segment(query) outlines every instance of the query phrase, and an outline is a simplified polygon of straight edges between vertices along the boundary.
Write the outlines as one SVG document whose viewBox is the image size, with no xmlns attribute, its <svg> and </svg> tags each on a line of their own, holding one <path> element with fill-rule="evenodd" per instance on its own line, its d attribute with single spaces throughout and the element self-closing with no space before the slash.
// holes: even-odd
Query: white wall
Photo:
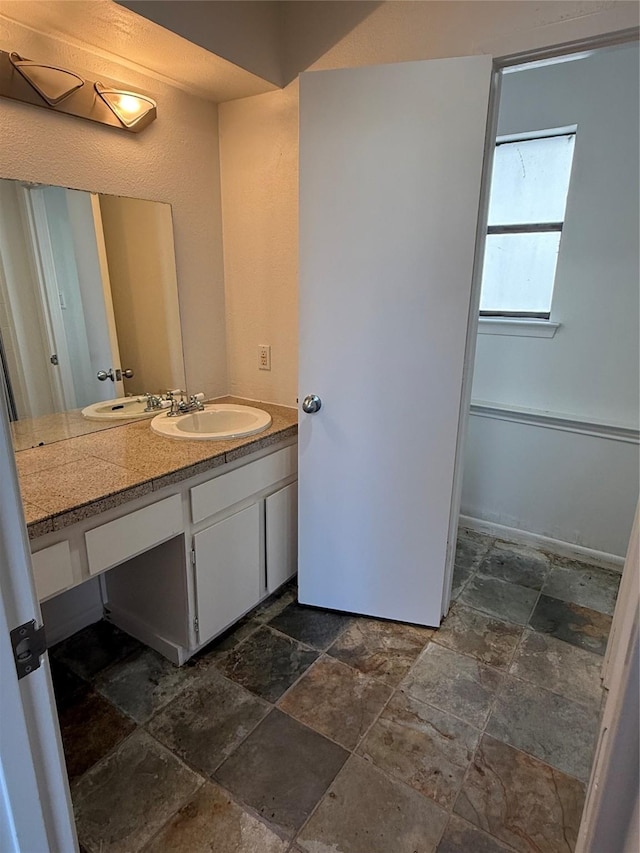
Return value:
<svg viewBox="0 0 640 853">
<path fill-rule="evenodd" d="M 640 372 L 638 204 L 639 96 L 638 48 L 637 44 L 600 52 L 582 60 L 504 75 L 497 132 L 505 134 L 578 124 L 575 154 L 550 319 L 562 324 L 553 339 L 480 334 L 478 338 L 472 397 L 508 408 L 520 407 L 538 412 L 542 420 L 536 425 L 471 416 L 465 459 L 462 508 L 463 514 L 621 556 L 625 553 L 638 495 L 638 445 L 611 433 L 610 426 L 638 428 Z M 556 430 L 545 420 L 545 412 L 564 413 L 576 423 L 603 423 L 604 437 Z"/>
<path fill-rule="evenodd" d="M 5 99 L 1 103 L 2 134 L 0 148 L 0 176 L 171 203 L 173 213 L 176 260 L 188 384 L 212 396 L 227 393 L 227 382 L 218 151 L 217 106 L 144 74 L 130 64 L 126 69 L 97 52 L 45 36 L 19 24 L 0 17 L 0 42 L 4 49 L 16 50 L 20 54 L 79 71 L 92 79 L 107 77 L 152 95 L 158 102 L 158 119 L 139 136 Z"/>
<path fill-rule="evenodd" d="M 228 103 L 219 106 L 225 273 L 231 393 L 293 405 L 297 394 L 297 371 L 293 361 L 297 347 L 297 134 L 298 88 L 296 81 L 280 91 Z M 587 37 L 638 25 L 638 8 L 635 3 L 581 2 L 427 2 L 341 3 L 285 3 L 286 80 L 297 71 L 485 53 L 498 56 Z M 257 345 L 264 343 L 273 345 L 272 372 L 257 371 Z"/>
<path fill-rule="evenodd" d="M 553 339 L 479 334 L 478 338 L 472 398 L 563 413 L 637 428 L 640 414 L 638 317 L 640 312 L 638 191 L 639 111 L 640 87 L 637 43 L 597 53 L 587 58 L 503 76 L 498 131 L 499 135 L 578 124 L 574 160 L 552 303 L 551 319 L 562 325 Z"/>
</svg>

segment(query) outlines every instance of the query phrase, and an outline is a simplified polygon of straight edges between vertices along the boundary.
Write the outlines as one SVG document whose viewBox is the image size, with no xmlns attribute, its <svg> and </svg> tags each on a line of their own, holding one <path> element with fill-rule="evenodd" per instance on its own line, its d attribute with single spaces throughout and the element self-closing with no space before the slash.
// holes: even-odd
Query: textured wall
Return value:
<svg viewBox="0 0 640 853">
<path fill-rule="evenodd" d="M 220 144 L 224 230 L 225 280 L 228 305 L 227 323 L 231 389 L 233 393 L 290 405 L 295 403 L 297 388 L 295 358 L 297 334 L 297 132 L 298 89 L 296 81 L 283 90 L 220 105 Z M 289 80 L 296 71 L 484 53 L 500 56 L 622 29 L 638 24 L 638 8 L 636 3 L 587 2 L 403 2 L 350 4 L 350 13 L 340 8 L 347 3 L 285 3 L 286 75 Z M 272 373 L 257 371 L 257 345 L 264 343 L 273 345 Z"/>
<path fill-rule="evenodd" d="M 25 56 L 76 70 L 94 79 L 104 76 L 151 94 L 158 102 L 158 120 L 138 136 L 7 100 L 0 101 L 0 176 L 166 202 L 172 205 L 179 292 L 188 387 L 209 395 L 224 394 L 227 389 L 224 301 L 216 106 L 131 69 L 122 67 L 100 55 L 54 39 L 0 18 L 0 44 Z"/>
</svg>

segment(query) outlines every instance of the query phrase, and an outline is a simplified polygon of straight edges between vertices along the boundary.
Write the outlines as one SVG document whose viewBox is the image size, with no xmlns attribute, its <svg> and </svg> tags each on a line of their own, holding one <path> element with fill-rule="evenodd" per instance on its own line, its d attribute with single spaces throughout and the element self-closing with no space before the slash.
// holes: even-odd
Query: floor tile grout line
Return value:
<svg viewBox="0 0 640 853">
<path fill-rule="evenodd" d="M 391 690 L 390 695 L 377 714 L 371 723 L 357 741 L 353 749 L 347 750 L 349 754 L 343 765 L 303 824 L 294 836 L 294 844 L 297 843 L 300 834 L 311 820 L 313 816 L 320 806 L 328 796 L 338 777 L 343 771 L 350 758 L 356 757 L 364 761 L 368 761 L 380 772 L 387 778 L 394 782 L 402 784 L 413 791 L 426 797 L 414 788 L 381 768 L 374 762 L 367 759 L 357 752 L 360 746 L 374 726 L 379 720 L 385 709 L 400 689 L 400 685 L 418 658 L 424 651 L 432 638 L 429 638 L 410 667 L 400 683 L 394 687 L 385 683 Z M 356 668 L 351 666 L 343 661 L 339 661 L 360 674 L 367 675 Z M 431 799 L 427 797 L 437 807 L 442 808 L 442 806 Z M 377 679 L 376 679 L 378 683 L 384 683 Z"/>
<path fill-rule="evenodd" d="M 147 734 L 168 751 L 181 763 L 202 779 L 202 783 L 190 798 L 183 803 L 178 810 L 171 815 L 170 820 L 206 785 L 213 785 L 220 789 L 230 801 L 234 803 L 243 811 L 254 817 L 280 838 L 273 825 L 256 809 L 240 798 L 215 777 L 215 774 L 224 763 L 263 721 L 273 709 L 271 707 L 267 712 L 230 753 L 222 758 L 212 771 L 210 775 L 175 752 L 154 735 L 149 732 Z M 168 820 L 161 827 L 166 827 Z M 283 841 L 289 840 L 283 837 Z"/>
<path fill-rule="evenodd" d="M 246 637 L 245 637 L 235 646 L 230 649 L 230 652 L 242 645 L 247 640 L 252 637 L 261 625 L 267 625 L 276 634 L 281 634 L 287 638 L 318 653 L 318 656 L 314 662 L 308 667 L 303 672 L 300 676 L 282 695 L 276 702 L 283 698 L 290 689 L 293 689 L 294 685 L 298 683 L 310 670 L 314 666 L 321 660 L 326 657 L 338 661 L 343 665 L 348 667 L 358 672 L 361 672 L 345 662 L 335 658 L 327 653 L 332 644 L 337 641 L 348 628 L 348 624 L 343 627 L 342 631 L 338 634 L 327 648 L 323 649 L 319 649 L 309 646 L 296 638 L 290 636 L 284 632 L 279 631 L 277 628 L 274 628 L 266 622 L 259 622 L 255 619 L 255 626 Z M 434 634 L 425 644 L 418 654 L 409 668 L 403 679 L 400 683 L 393 687 L 387 684 L 391 691 L 390 695 L 376 716 L 365 731 L 360 736 L 353 749 L 345 748 L 342 744 L 338 744 L 341 748 L 346 750 L 349 754 L 349 758 L 352 755 L 356 755 L 360 758 L 364 758 L 356 752 L 364 740 L 368 735 L 373 726 L 377 723 L 387 707 L 394 697 L 401 691 L 403 682 L 417 661 L 433 641 L 436 645 L 439 645 L 437 639 L 437 634 Z M 520 636 L 513 650 L 509 659 L 509 663 L 506 670 L 499 670 L 501 676 L 506 674 L 517 681 L 523 683 L 530 684 L 537 688 L 544 690 L 549 693 L 553 693 L 577 704 L 584 704 L 563 695 L 554 691 L 551 691 L 534 682 L 533 682 L 528 679 L 517 676 L 511 674 L 510 669 L 517 653 L 522 646 L 526 632 L 534 630 L 530 625 L 530 616 L 526 625 L 517 625 L 521 630 Z M 97 689 L 96 682 L 103 674 L 107 672 L 113 667 L 120 665 L 133 658 L 141 652 L 139 650 L 135 650 L 120 661 L 115 661 L 107 666 L 104 670 L 99 671 L 91 680 L 86 681 L 83 676 L 78 675 L 74 670 L 70 670 L 76 675 L 86 684 L 88 685 L 89 689 L 94 689 L 99 695 L 104 696 L 105 699 L 113 705 L 108 698 Z M 529 753 L 527 751 L 514 746 L 504 741 L 501 742 L 518 752 L 528 756 L 538 763 L 548 766 L 552 770 L 554 770 L 575 779 L 582 785 L 584 786 L 584 782 L 569 774 L 564 771 L 549 764 L 536 756 Z M 395 782 L 399 782 L 405 787 L 413 791 L 417 790 L 409 785 L 401 779 L 387 772 L 372 761 L 372 765 L 385 776 Z M 486 718 L 484 726 L 480 733 L 480 740 L 485 734 L 489 737 L 493 737 L 486 732 L 486 728 L 490 719 L 499 691 L 498 690 L 492 703 L 491 708 Z M 138 729 L 142 729 L 146 731 L 145 727 L 146 723 L 141 724 L 134 720 L 135 729 L 114 747 L 115 750 L 130 737 L 133 736 Z M 342 772 L 342 767 L 341 769 L 329 786 L 314 808 L 313 812 L 319 807 L 320 803 L 324 800 L 340 772 Z M 454 800 L 451 809 L 446 810 L 449 816 L 454 813 L 453 810 L 458 799 L 461 791 L 464 786 L 464 781 Z M 265 704 L 270 706 L 270 709 L 266 711 L 265 718 L 274 707 L 278 707 L 276 703 L 269 702 L 262 697 L 259 697 Z M 204 777 L 200 771 L 194 770 L 198 776 L 198 777 L 202 779 L 202 783 L 197 790 L 200 790 L 205 781 L 211 781 L 210 777 Z M 167 750 L 176 757 L 176 759 L 187 766 L 190 766 L 170 749 L 163 744 L 160 744 Z M 156 713 L 161 713 L 161 711 L 167 708 L 174 700 L 172 699 L 163 706 L 158 709 Z M 490 618 L 496 619 L 499 621 L 506 621 L 496 617 L 491 614 L 486 614 L 481 611 L 477 611 Z M 532 614 L 536 606 L 542 593 L 542 589 L 538 591 L 538 596 L 533 607 Z M 294 833 L 294 840 L 289 842 L 289 849 L 295 845 L 295 837 L 297 837 L 298 833 Z M 251 808 L 241 800 L 239 805 L 246 810 Z M 478 661 L 484 665 L 497 670 L 497 667 L 495 667 L 490 664 L 485 664 L 484 661 Z M 465 780 L 473 759 L 469 763 L 465 772 Z M 466 583 L 477 573 L 477 569 L 473 572 L 472 572 Z M 217 672 L 224 678 L 226 678 L 226 676 L 216 667 Z M 465 654 L 464 652 L 460 652 L 454 648 L 450 650 L 460 654 Z M 476 661 L 480 660 L 472 655 L 466 655 Z M 224 790 L 223 786 L 220 786 L 216 779 L 212 781 Z M 104 756 L 95 764 L 99 764 L 106 756 Z M 451 713 L 443 709 L 438 709 L 448 714 Z M 189 682 L 185 682 L 185 689 L 189 686 Z M 276 619 L 278 614 L 274 614 L 271 618 Z M 375 680 L 379 683 L 387 683 L 377 679 Z M 441 804 L 437 803 L 438 808 L 443 808 Z M 155 715 L 154 714 L 147 722 L 148 724 Z M 462 720 L 466 725 L 470 725 L 467 721 Z M 323 733 L 317 732 L 324 737 L 327 737 Z M 571 644 L 567 643 L 568 646 L 573 646 L 576 644 Z M 473 754 L 475 756 L 477 751 L 477 747 Z M 240 683 L 233 681 L 234 684 L 238 685 Z M 233 751 L 238 748 L 240 744 L 238 744 Z M 307 727 L 314 731 L 316 730 L 311 727 Z M 107 755 L 111 754 L 112 750 L 111 749 Z M 348 757 L 344 764 L 346 764 L 349 759 Z M 463 602 L 461 602 L 466 606 L 470 606 Z M 118 710 L 122 710 L 115 706 L 113 706 Z M 294 719 L 296 719 L 293 715 L 289 715 Z M 303 725 L 307 725 L 301 721 L 299 721 Z M 426 798 L 434 802 L 430 797 Z M 260 720 L 256 725 L 256 726 L 260 724 Z M 266 826 L 271 826 L 268 822 Z M 283 839 L 286 844 L 287 839 Z M 232 682 L 232 679 L 226 679 Z M 182 689 L 179 695 L 182 695 Z M 329 738 L 327 739 L 331 741 L 333 739 Z M 231 797 L 232 801 L 234 799 L 232 795 Z M 446 822 L 444 831 L 446 831 Z M 78 779 L 82 779 L 81 775 Z M 215 665 L 215 660 L 212 665 Z M 431 703 L 424 703 L 428 705 Z M 221 762 L 222 764 L 226 758 Z M 151 842 L 148 840 L 147 844 Z M 565 599 L 559 599 L 562 601 Z M 591 650 L 585 650 L 588 652 Z M 60 661 L 58 662 L 62 663 L 64 662 Z M 375 678 L 372 675 L 371 678 Z M 243 687 L 243 685 L 239 685 L 239 686 Z M 247 691 L 251 693 L 253 691 Z M 180 697 L 174 697 L 175 699 Z M 90 771 L 93 768 L 89 768 Z M 417 792 L 421 794 L 423 792 Z M 423 793 L 422 796 L 426 796 Z"/>
</svg>

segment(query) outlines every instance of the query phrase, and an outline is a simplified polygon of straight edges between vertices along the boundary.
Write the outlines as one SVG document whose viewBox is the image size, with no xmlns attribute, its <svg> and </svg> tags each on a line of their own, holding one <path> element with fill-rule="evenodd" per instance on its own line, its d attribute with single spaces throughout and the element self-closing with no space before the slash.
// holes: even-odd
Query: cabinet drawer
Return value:
<svg viewBox="0 0 640 853">
<path fill-rule="evenodd" d="M 193 523 L 197 523 L 253 495 L 287 477 L 297 472 L 297 448 L 293 445 L 228 473 L 224 474 L 191 489 L 191 506 Z"/>
<path fill-rule="evenodd" d="M 64 541 L 41 550 L 33 554 L 31 558 L 37 595 L 41 601 L 68 587 L 73 584 L 73 573 L 69 543 Z"/>
<path fill-rule="evenodd" d="M 146 550 L 183 532 L 184 528 L 180 495 L 175 495 L 87 532 L 85 536 L 89 569 L 90 574 L 95 574 L 112 567 Z"/>
</svg>

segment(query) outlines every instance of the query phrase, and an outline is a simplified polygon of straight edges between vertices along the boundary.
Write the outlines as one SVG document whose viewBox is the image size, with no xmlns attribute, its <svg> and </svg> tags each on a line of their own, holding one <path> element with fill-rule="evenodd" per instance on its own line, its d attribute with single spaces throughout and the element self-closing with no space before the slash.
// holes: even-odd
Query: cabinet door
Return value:
<svg viewBox="0 0 640 853">
<path fill-rule="evenodd" d="M 199 641 L 204 643 L 241 616 L 258 602 L 260 595 L 260 532 L 259 509 L 257 503 L 213 525 L 194 536 L 196 587 L 199 630 Z"/>
<path fill-rule="evenodd" d="M 272 592 L 297 572 L 297 483 L 293 483 L 266 498 L 266 557 L 267 583 L 268 593 Z"/>
</svg>

